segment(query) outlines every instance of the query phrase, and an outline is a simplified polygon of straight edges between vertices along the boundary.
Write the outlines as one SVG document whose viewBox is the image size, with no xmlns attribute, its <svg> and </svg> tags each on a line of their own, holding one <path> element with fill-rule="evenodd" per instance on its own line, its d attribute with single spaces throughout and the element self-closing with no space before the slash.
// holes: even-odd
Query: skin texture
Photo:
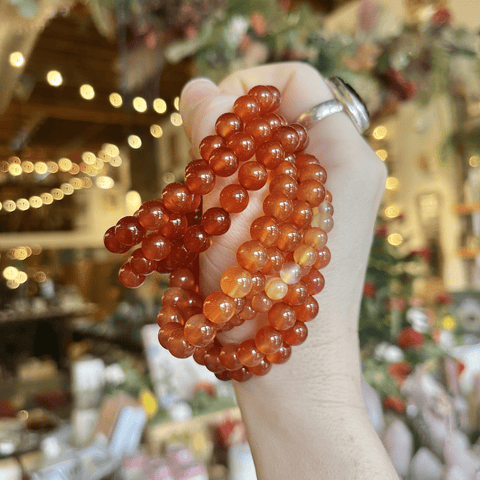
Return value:
<svg viewBox="0 0 480 480">
<path fill-rule="evenodd" d="M 329 236 L 328 246 L 332 254 L 332 262 L 322 271 L 327 282 L 324 290 L 316 296 L 320 308 L 317 318 L 308 323 L 309 335 L 305 344 L 293 348 L 292 356 L 286 364 L 273 367 L 268 375 L 254 378 L 243 384 L 233 382 L 238 400 L 247 429 L 259 479 L 380 479 L 385 480 L 398 478 L 367 416 L 361 395 L 358 335 L 358 314 L 376 215 L 385 186 L 386 168 L 357 131 L 345 113 L 338 113 L 323 119 L 309 130 L 310 141 L 306 151 L 320 159 L 328 174 L 326 188 L 332 192 L 335 225 Z M 213 133 L 216 117 L 227 111 L 232 111 L 234 100 L 256 85 L 275 85 L 282 94 L 281 113 L 291 122 L 308 109 L 333 97 L 320 74 L 307 64 L 291 62 L 263 66 L 234 73 L 217 86 L 206 79 L 197 79 L 187 84 L 182 92 L 180 108 L 186 131 L 192 145 L 192 157 L 200 159 L 198 146 L 202 138 Z M 224 236 L 216 237 L 211 247 L 200 259 L 201 285 L 205 295 L 219 288 L 219 279 L 224 270 L 235 263 L 235 255 L 238 245 L 249 238 L 249 228 L 252 221 L 260 215 L 264 190 L 250 193 L 250 205 L 240 214 L 232 215 L 232 226 Z M 256 325 L 245 324 L 219 338 L 224 342 L 244 340 L 266 322 L 260 318 Z M 230 178 L 217 178 L 216 188 L 204 199 L 204 209 L 216 206 L 221 188 L 236 179 Z"/>
</svg>

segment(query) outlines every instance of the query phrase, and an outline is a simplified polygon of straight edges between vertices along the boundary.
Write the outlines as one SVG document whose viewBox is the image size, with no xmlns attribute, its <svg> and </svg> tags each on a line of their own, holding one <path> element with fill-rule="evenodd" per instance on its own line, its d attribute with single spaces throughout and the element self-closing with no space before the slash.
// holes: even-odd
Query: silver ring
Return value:
<svg viewBox="0 0 480 480">
<path fill-rule="evenodd" d="M 302 125 L 307 129 L 311 128 L 315 123 L 332 114 L 345 111 L 359 132 L 362 133 L 369 127 L 369 116 L 367 108 L 365 104 L 353 88 L 338 77 L 332 77 L 326 81 L 327 85 L 336 99 L 320 103 L 306 112 L 300 115 L 296 121 Z"/>
</svg>

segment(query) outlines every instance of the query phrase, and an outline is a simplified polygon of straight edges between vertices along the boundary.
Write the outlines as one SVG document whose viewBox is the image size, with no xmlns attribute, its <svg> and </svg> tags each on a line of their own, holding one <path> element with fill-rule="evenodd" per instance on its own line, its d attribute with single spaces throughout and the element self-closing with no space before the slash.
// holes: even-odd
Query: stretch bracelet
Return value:
<svg viewBox="0 0 480 480">
<path fill-rule="evenodd" d="M 333 227 L 332 195 L 324 187 L 328 175 L 316 157 L 304 152 L 308 142 L 308 134 L 304 127 L 295 123 L 290 125 L 278 111 L 281 100 L 280 92 L 274 86 L 256 86 L 235 101 L 233 111 L 222 114 L 216 121 L 215 134 L 203 138 L 199 147 L 201 158 L 190 162 L 185 169 L 185 184 L 173 183 L 166 186 L 159 199 L 146 201 L 133 216 L 124 217 L 105 232 L 104 243 L 109 251 L 121 254 L 140 244 L 119 272 L 119 280 L 127 287 L 134 288 L 143 284 L 147 275 L 156 272 L 170 274 L 169 285 L 162 298 L 162 307 L 157 317 L 160 344 L 178 359 L 192 356 L 196 362 L 204 366 L 222 380 L 246 381 L 254 375 L 259 376 L 267 374 L 274 364 L 284 364 L 291 356 L 291 348 L 304 342 L 308 333 L 306 323 L 317 317 L 319 306 L 314 296 L 324 288 L 325 280 L 320 271 L 330 262 L 330 252 L 327 246 L 327 235 Z M 220 278 L 220 289 L 206 296 L 202 296 L 198 275 L 194 267 L 199 255 L 211 246 L 213 237 L 225 234 L 230 229 L 231 215 L 241 213 L 249 204 L 249 191 L 264 190 L 263 214 L 253 221 L 250 228 L 251 239 L 241 244 L 236 251 L 236 264 L 228 268 Z M 269 324 L 259 328 L 254 337 L 239 343 L 221 344 L 216 335 L 257 319 L 257 315 L 265 315 Z M 214 189 L 217 177 L 233 177 L 236 181 L 224 187 L 219 194 L 219 205 L 202 212 L 202 197 Z"/>
</svg>

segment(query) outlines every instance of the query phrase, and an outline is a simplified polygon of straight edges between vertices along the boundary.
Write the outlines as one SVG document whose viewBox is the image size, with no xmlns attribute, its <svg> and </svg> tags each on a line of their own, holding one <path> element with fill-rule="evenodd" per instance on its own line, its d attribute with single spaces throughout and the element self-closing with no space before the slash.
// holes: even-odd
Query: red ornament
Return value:
<svg viewBox="0 0 480 480">
<path fill-rule="evenodd" d="M 405 404 L 401 398 L 393 396 L 387 396 L 383 401 L 383 407 L 386 409 L 390 409 L 395 411 L 399 413 L 401 413 L 405 411 Z"/>
<path fill-rule="evenodd" d="M 374 298 L 376 293 L 376 285 L 370 282 L 369 282 L 364 285 L 363 294 L 366 297 L 370 298 Z"/>
<path fill-rule="evenodd" d="M 411 328 L 404 328 L 399 334 L 397 340 L 398 346 L 404 350 L 411 347 L 415 347 L 419 348 L 423 342 L 423 336 L 421 333 L 417 332 Z"/>
<path fill-rule="evenodd" d="M 430 22 L 431 26 L 435 28 L 440 28 L 447 24 L 452 19 L 452 15 L 450 11 L 446 8 L 442 6 L 440 6 L 431 17 Z"/>
</svg>

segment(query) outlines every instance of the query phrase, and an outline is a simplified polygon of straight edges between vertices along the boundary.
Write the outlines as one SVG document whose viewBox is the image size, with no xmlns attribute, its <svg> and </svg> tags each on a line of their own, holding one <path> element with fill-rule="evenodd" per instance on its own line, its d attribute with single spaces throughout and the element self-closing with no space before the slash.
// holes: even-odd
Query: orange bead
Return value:
<svg viewBox="0 0 480 480">
<path fill-rule="evenodd" d="M 274 194 L 269 194 L 265 199 L 263 203 L 263 210 L 265 215 L 274 217 L 278 222 L 283 222 L 287 220 L 292 213 L 293 209 L 293 205 L 291 200 L 287 196 L 283 194 L 276 193 Z"/>
<path fill-rule="evenodd" d="M 254 98 L 259 105 L 261 113 L 268 113 L 271 109 L 275 107 L 275 99 L 273 94 L 269 87 L 260 85 L 258 85 L 248 90 L 248 95 Z"/>
<path fill-rule="evenodd" d="M 303 153 L 296 156 L 296 165 L 297 169 L 300 169 L 304 167 L 309 164 L 319 164 L 319 162 L 317 158 L 310 154 Z"/>
<path fill-rule="evenodd" d="M 283 332 L 285 343 L 291 346 L 301 345 L 306 339 L 308 334 L 308 330 L 306 325 L 302 322 L 296 322 L 294 326 L 287 330 Z"/>
<path fill-rule="evenodd" d="M 316 262 L 314 266 L 318 271 L 328 265 L 331 259 L 331 254 L 329 249 L 326 246 L 317 251 L 317 258 Z"/>
<path fill-rule="evenodd" d="M 221 381 L 228 381 L 232 380 L 232 378 L 229 371 L 225 370 L 224 371 L 215 373 L 215 377 Z"/>
<path fill-rule="evenodd" d="M 299 282 L 303 275 L 303 271 L 300 265 L 294 262 L 285 262 L 282 266 L 279 272 L 280 278 L 288 285 L 293 285 Z"/>
<path fill-rule="evenodd" d="M 269 124 L 272 132 L 276 131 L 281 125 L 282 127 L 282 123 L 278 115 L 274 113 L 268 113 L 261 118 L 264 118 Z"/>
<path fill-rule="evenodd" d="M 263 360 L 264 356 L 258 349 L 253 339 L 250 339 L 243 342 L 238 346 L 237 351 L 237 358 L 244 366 L 249 367 L 253 367 L 259 364 Z"/>
<path fill-rule="evenodd" d="M 282 302 L 274 304 L 272 308 L 268 313 L 268 321 L 271 326 L 277 330 L 286 330 L 294 326 L 296 321 L 296 317 L 294 308 Z"/>
<path fill-rule="evenodd" d="M 239 314 L 240 317 L 244 320 L 252 320 L 257 317 L 257 313 L 252 307 L 250 298 L 247 297 L 247 300 L 245 305 L 243 309 Z"/>
<path fill-rule="evenodd" d="M 240 184 L 246 189 L 255 191 L 260 189 L 266 184 L 268 176 L 266 168 L 261 164 L 255 161 L 250 161 L 243 164 L 240 168 L 238 174 L 238 179 Z"/>
<path fill-rule="evenodd" d="M 317 259 L 317 254 L 316 250 L 312 247 L 307 245 L 299 245 L 294 252 L 294 261 L 302 267 L 310 267 L 314 265 Z"/>
<path fill-rule="evenodd" d="M 309 226 L 313 218 L 313 210 L 307 202 L 299 200 L 294 200 L 292 213 L 288 220 L 292 224 L 301 230 L 303 230 Z"/>
<path fill-rule="evenodd" d="M 216 149 L 225 146 L 225 142 L 221 136 L 217 135 L 206 136 L 201 142 L 200 145 L 200 154 L 204 160 L 208 161 L 212 152 Z"/>
<path fill-rule="evenodd" d="M 236 258 L 239 265 L 250 272 L 255 272 L 261 270 L 265 266 L 269 259 L 266 249 L 261 242 L 253 240 L 244 243 L 238 247 Z"/>
<path fill-rule="evenodd" d="M 279 300 L 283 298 L 288 292 L 288 285 L 279 278 L 277 277 L 272 277 L 266 281 L 265 288 L 265 292 L 268 297 L 273 300 Z"/>
<path fill-rule="evenodd" d="M 247 190 L 242 186 L 238 184 L 230 184 L 223 188 L 223 190 L 221 191 L 219 200 L 222 208 L 229 213 L 238 213 L 244 210 L 248 206 L 249 198 Z"/>
<path fill-rule="evenodd" d="M 303 243 L 316 249 L 316 250 L 320 250 L 321 248 L 325 247 L 327 242 L 328 238 L 327 234 L 321 229 L 317 227 L 313 227 L 304 232 Z"/>
<path fill-rule="evenodd" d="M 249 95 L 243 95 L 238 98 L 234 103 L 233 109 L 234 113 L 240 117 L 244 123 L 250 121 L 259 116 L 261 109 L 260 105 L 254 97 Z"/>
<path fill-rule="evenodd" d="M 268 87 L 272 93 L 274 99 L 270 111 L 275 111 L 279 108 L 281 100 L 281 96 L 280 92 L 276 87 L 269 85 L 268 86 Z"/>
<path fill-rule="evenodd" d="M 160 229 L 160 233 L 165 237 L 171 240 L 176 240 L 183 237 L 185 232 L 188 227 L 188 222 L 184 214 L 178 213 L 170 213 L 168 222 Z"/>
<path fill-rule="evenodd" d="M 237 314 L 230 319 L 228 323 L 232 325 L 234 327 L 242 325 L 245 321 L 246 320 L 242 318 Z"/>
<path fill-rule="evenodd" d="M 237 132 L 242 131 L 243 127 L 243 123 L 239 116 L 234 113 L 229 112 L 220 116 L 217 120 L 215 126 L 216 133 L 224 139 L 228 139 L 228 137 Z"/>
<path fill-rule="evenodd" d="M 283 346 L 274 354 L 272 355 L 267 355 L 266 357 L 268 361 L 274 364 L 282 364 L 287 362 L 291 356 L 292 350 L 290 346 L 286 344 L 281 345 Z"/>
<path fill-rule="evenodd" d="M 211 236 L 205 231 L 201 225 L 193 225 L 187 229 L 184 236 L 184 244 L 186 248 L 192 252 L 200 253 L 206 250 L 210 247 L 211 243 Z"/>
<path fill-rule="evenodd" d="M 271 364 L 268 360 L 264 359 L 259 363 L 259 364 L 254 367 L 248 367 L 248 370 L 256 376 L 263 376 L 267 374 L 271 369 L 272 365 Z"/>
<path fill-rule="evenodd" d="M 324 212 L 319 212 L 314 215 L 314 216 L 312 220 L 312 226 L 315 227 L 321 228 L 323 230 L 327 233 L 329 233 L 333 228 L 334 224 L 333 217 L 330 215 Z"/>
<path fill-rule="evenodd" d="M 183 333 L 183 328 L 180 323 L 175 322 L 171 322 L 163 325 L 160 329 L 158 335 L 158 339 L 160 344 L 163 348 L 168 349 L 168 341 L 172 332 L 178 330 Z"/>
<path fill-rule="evenodd" d="M 264 354 L 268 355 L 273 354 L 279 350 L 283 343 L 283 336 L 277 330 L 270 326 L 266 326 L 259 329 L 255 336 L 255 344 L 258 350 Z"/>
<path fill-rule="evenodd" d="M 182 315 L 182 311 L 178 308 L 173 306 L 164 306 L 159 312 L 157 316 L 157 322 L 160 328 L 164 325 L 168 323 L 175 323 L 182 324 L 184 320 Z"/>
<path fill-rule="evenodd" d="M 221 347 L 219 345 L 215 345 L 215 346 L 207 351 L 204 357 L 204 363 L 207 369 L 214 373 L 219 373 L 225 370 L 225 369 L 219 360 L 219 356 L 221 351 Z"/>
<path fill-rule="evenodd" d="M 142 243 L 142 250 L 145 257 L 150 260 L 161 260 L 168 256 L 171 251 L 172 245 L 169 239 L 165 238 L 161 233 L 153 232 L 146 236 Z"/>
<path fill-rule="evenodd" d="M 299 137 L 299 142 L 296 149 L 296 153 L 301 151 L 307 147 L 309 138 L 306 129 L 302 125 L 298 124 L 291 124 L 290 126 L 295 129 Z"/>
<path fill-rule="evenodd" d="M 222 275 L 220 281 L 221 288 L 224 294 L 232 298 L 243 298 L 251 291 L 252 285 L 252 281 L 251 274 L 246 270 L 238 266 L 234 266 L 227 269 Z M 235 309 L 236 311 L 236 305 L 234 302 Z"/>
<path fill-rule="evenodd" d="M 240 297 L 242 298 L 237 297 L 239 298 L 234 298 L 235 306 L 236 304 L 235 314 L 236 314 L 240 313 L 243 309 L 245 307 L 246 303 L 245 297 Z"/>
<path fill-rule="evenodd" d="M 184 290 L 194 290 L 195 286 L 195 277 L 191 270 L 186 268 L 175 269 L 170 275 L 169 280 L 169 287 L 178 287 Z"/>
<path fill-rule="evenodd" d="M 270 139 L 272 134 L 269 122 L 262 118 L 257 118 L 250 121 L 245 124 L 245 132 L 252 137 L 254 141 L 257 146 L 262 144 Z"/>
<path fill-rule="evenodd" d="M 181 309 L 188 307 L 190 297 L 188 292 L 182 288 L 176 287 L 170 287 L 163 293 L 162 300 L 162 306 L 172 306 L 177 307 Z"/>
<path fill-rule="evenodd" d="M 174 357 L 179 358 L 188 358 L 193 354 L 195 350 L 195 346 L 191 345 L 186 339 L 184 334 L 183 329 L 177 329 L 172 331 L 169 337 L 168 342 L 168 350 Z"/>
<path fill-rule="evenodd" d="M 297 169 L 295 165 L 286 159 L 280 163 L 273 172 L 275 178 L 275 176 L 285 174 L 290 176 L 294 179 L 298 178 L 297 177 Z"/>
<path fill-rule="evenodd" d="M 244 365 L 238 360 L 237 355 L 238 344 L 234 343 L 228 343 L 230 344 L 225 344 L 222 348 L 219 356 L 219 360 L 222 365 L 228 370 L 238 370 Z"/>
<path fill-rule="evenodd" d="M 194 361 L 200 365 L 205 365 L 204 360 L 206 354 L 216 346 L 213 344 L 209 344 L 208 346 L 204 347 L 198 347 L 196 348 L 194 354 L 193 352 L 193 357 Z"/>
<path fill-rule="evenodd" d="M 213 170 L 208 166 L 199 166 L 191 168 L 185 175 L 185 184 L 188 189 L 193 193 L 200 195 L 204 195 L 211 192 L 215 185 L 215 174 Z"/>
<path fill-rule="evenodd" d="M 250 379 L 253 375 L 247 368 L 248 367 L 241 367 L 243 368 L 233 371 L 229 372 L 233 381 L 234 380 L 238 382 L 244 382 Z"/>
<path fill-rule="evenodd" d="M 203 313 L 207 319 L 216 324 L 222 324 L 228 322 L 232 318 L 235 313 L 235 301 L 223 292 L 217 291 L 210 294 L 205 298 L 203 306 Z"/>
<path fill-rule="evenodd" d="M 251 239 L 259 241 L 266 246 L 273 245 L 278 239 L 280 232 L 279 227 L 274 217 L 267 216 L 262 216 L 255 219 L 251 225 L 250 229 Z"/>
<path fill-rule="evenodd" d="M 162 202 L 165 207 L 169 212 L 178 213 L 183 213 L 187 212 L 190 206 L 191 202 L 191 193 L 186 186 L 180 183 L 169 183 L 164 189 L 161 196 Z"/>
<path fill-rule="evenodd" d="M 298 172 L 298 177 L 300 182 L 302 182 L 310 179 L 315 180 L 321 183 L 325 184 L 327 178 L 327 174 L 325 170 L 321 165 L 317 164 L 307 164 L 300 168 Z"/>
<path fill-rule="evenodd" d="M 325 193 L 325 188 L 322 183 L 318 182 L 315 180 L 306 180 L 299 185 L 298 189 L 297 198 L 306 202 L 313 207 L 320 205 L 324 201 Z"/>
<path fill-rule="evenodd" d="M 283 251 L 287 251 L 289 252 L 295 250 L 299 244 L 301 240 L 301 234 L 299 230 L 293 225 L 289 223 L 285 223 L 279 226 L 279 237 L 275 245 L 278 248 Z"/>
<path fill-rule="evenodd" d="M 202 314 L 198 314 L 190 317 L 186 322 L 184 328 L 185 339 L 191 344 L 198 347 L 203 347 L 211 343 L 216 336 L 217 326 L 211 322 Z"/>
<path fill-rule="evenodd" d="M 172 245 L 172 249 L 168 259 L 172 261 L 175 266 L 172 270 L 179 267 L 179 266 L 183 266 L 192 265 L 196 258 L 198 257 L 198 253 L 188 250 L 183 244 L 177 243 Z"/>
<path fill-rule="evenodd" d="M 286 174 L 281 174 L 279 175 L 275 175 L 270 183 L 269 188 L 270 193 L 274 194 L 277 193 L 285 195 L 290 199 L 294 199 L 297 193 L 298 185 L 296 181 L 290 176 Z"/>
<path fill-rule="evenodd" d="M 217 207 L 213 207 L 204 212 L 202 216 L 201 224 L 205 231 L 210 235 L 222 235 L 228 231 L 230 227 L 231 223 L 230 217 L 229 213 L 221 208 Z"/>
<path fill-rule="evenodd" d="M 310 295 L 314 295 L 321 292 L 325 285 L 325 280 L 322 274 L 316 269 L 312 268 L 308 274 L 301 279 L 307 285 L 308 289 Z"/>
<path fill-rule="evenodd" d="M 284 261 L 284 255 L 278 248 L 271 246 L 267 246 L 267 252 L 269 259 L 265 266 L 260 272 L 267 275 L 273 272 L 279 271 Z"/>
<path fill-rule="evenodd" d="M 260 293 L 263 292 L 265 284 L 265 277 L 264 273 L 256 272 L 252 274 L 252 288 L 250 292 L 251 295 L 255 295 Z"/>
<path fill-rule="evenodd" d="M 255 295 L 254 295 L 251 300 L 251 304 L 253 309 L 258 312 L 268 312 L 272 306 L 273 305 L 273 301 L 263 292 L 260 293 Z"/>
<path fill-rule="evenodd" d="M 228 148 L 234 152 L 237 157 L 239 162 L 243 162 L 249 160 L 253 155 L 255 151 L 255 144 L 254 140 L 251 136 L 244 132 L 238 132 L 231 135 L 228 140 L 227 143 Z"/>
<path fill-rule="evenodd" d="M 290 126 L 280 126 L 276 131 L 274 135 L 274 139 L 280 142 L 286 154 L 294 153 L 299 145 L 299 136 L 296 130 Z"/>
<path fill-rule="evenodd" d="M 209 165 L 216 175 L 222 177 L 228 177 L 232 175 L 236 172 L 239 163 L 237 157 L 231 148 L 221 147 L 213 151 L 210 157 Z"/>
<path fill-rule="evenodd" d="M 282 146 L 278 141 L 273 140 L 271 141 L 267 141 L 260 145 L 256 152 L 256 160 L 265 166 L 269 170 L 274 170 L 284 161 L 285 157 L 285 152 Z"/>
<path fill-rule="evenodd" d="M 307 299 L 309 294 L 307 285 L 301 281 L 297 283 L 288 286 L 288 291 L 286 296 L 281 301 L 291 306 L 297 306 L 303 304 Z"/>
<path fill-rule="evenodd" d="M 317 300 L 313 296 L 309 296 L 303 304 L 294 307 L 296 317 L 298 321 L 307 322 L 313 320 L 318 314 L 319 310 L 319 306 Z"/>
<path fill-rule="evenodd" d="M 331 203 L 332 201 L 332 196 L 331 192 L 327 190 L 325 196 L 325 201 L 327 201 Z"/>
<path fill-rule="evenodd" d="M 168 212 L 163 205 L 161 201 L 157 200 L 152 200 L 150 201 L 144 202 L 134 215 L 137 217 L 140 224 L 145 230 L 149 230 L 151 231 L 158 230 L 165 225 L 168 221 Z"/>
</svg>

